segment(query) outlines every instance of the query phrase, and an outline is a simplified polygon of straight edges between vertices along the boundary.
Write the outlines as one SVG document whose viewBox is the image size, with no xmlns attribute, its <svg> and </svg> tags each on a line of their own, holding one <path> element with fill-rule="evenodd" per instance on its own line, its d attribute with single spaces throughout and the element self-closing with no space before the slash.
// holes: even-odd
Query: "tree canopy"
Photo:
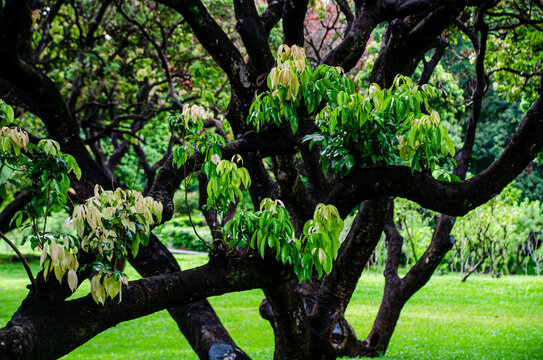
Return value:
<svg viewBox="0 0 543 360">
<path fill-rule="evenodd" d="M 311 1 L 303 0 L 235 1 L 166 0 L 152 1 L 0 0 L 0 97 L 3 101 L 0 110 L 0 235 L 15 248 L 8 231 L 27 226 L 32 247 L 41 251 L 43 271 L 34 276 L 29 268 L 29 294 L 0 334 L 0 359 L 55 359 L 118 323 L 167 309 L 201 360 L 222 351 L 243 360 L 250 358 L 234 342 L 205 298 L 260 287 L 265 295 L 259 314 L 271 323 L 275 338 L 275 359 L 333 359 L 343 356 L 375 356 L 385 353 L 404 304 L 428 281 L 455 243 L 451 234 L 456 218 L 486 203 L 512 182 L 518 182 L 526 198 L 541 199 L 543 132 L 542 84 L 543 4 L 540 0 L 399 0 Z M 210 253 L 207 265 L 183 271 L 152 229 L 173 219 L 175 193 L 204 215 L 210 233 L 196 235 Z M 380 309 L 369 334 L 360 340 L 344 315 L 355 288 L 383 233 L 386 239 L 385 285 Z M 436 213 L 429 245 L 402 277 L 398 274 L 404 241 L 394 222 L 394 197 L 402 197 Z M 47 217 L 68 210 L 75 231 L 70 234 L 47 231 Z M 91 281 L 91 293 L 79 299 L 67 299 L 86 278 Z M 124 261 L 129 261 L 144 279 L 130 281 L 123 272 Z M 189 203 L 189 189 L 199 191 L 198 204 Z M 341 235 L 348 216 L 353 224 Z M 196 232 L 195 221 L 188 210 L 189 222 Z"/>
</svg>

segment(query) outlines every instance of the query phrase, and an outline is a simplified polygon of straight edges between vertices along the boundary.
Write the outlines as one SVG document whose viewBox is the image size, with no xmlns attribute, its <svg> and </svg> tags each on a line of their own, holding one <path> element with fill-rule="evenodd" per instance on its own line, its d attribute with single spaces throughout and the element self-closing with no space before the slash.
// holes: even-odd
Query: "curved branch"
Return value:
<svg viewBox="0 0 543 360">
<path fill-rule="evenodd" d="M 304 121 L 296 136 L 293 136 L 290 128 L 279 128 L 274 125 L 270 126 L 259 132 L 249 131 L 236 140 L 227 144 L 222 150 L 222 157 L 229 160 L 233 155 L 240 154 L 248 163 L 254 156 L 258 159 L 273 155 L 289 154 L 294 153 L 302 137 L 312 129 L 314 125 Z M 174 168 L 173 160 L 171 156 L 164 164 L 159 171 L 148 195 L 158 201 L 162 201 L 164 207 L 163 214 L 163 221 L 169 220 L 173 213 L 173 205 L 172 201 L 174 193 L 182 182 L 185 176 L 184 172 Z M 186 169 L 193 169 L 198 172 L 203 161 L 203 157 L 198 153 L 188 159 L 185 165 Z"/>
<path fill-rule="evenodd" d="M 234 87 L 244 88 L 251 87 L 249 80 L 249 74 L 242 56 L 233 43 L 209 13 L 200 0 L 158 0 L 157 2 L 163 4 L 172 8 L 181 14 L 185 19 L 202 45 L 208 52 L 226 74 Z"/>
<path fill-rule="evenodd" d="M 380 239 L 389 205 L 387 198 L 377 198 L 362 203 L 349 232 L 339 251 L 338 256 L 333 265 L 333 271 L 323 279 L 320 290 L 319 306 L 315 312 L 320 312 L 327 311 L 331 304 L 333 309 L 340 308 L 343 312 L 346 308 L 355 289 L 362 272 Z"/>
<path fill-rule="evenodd" d="M 274 64 L 274 58 L 271 52 L 268 41 L 269 31 L 267 31 L 260 19 L 256 8 L 254 0 L 234 0 L 234 4 L 235 16 L 237 20 L 236 29 L 239 33 L 242 39 L 250 59 L 250 64 L 257 69 L 258 74 L 266 73 Z"/>
<path fill-rule="evenodd" d="M 350 7 L 347 1 L 348 0 L 337 0 L 335 1 L 341 12 L 344 14 L 346 22 L 347 22 L 344 33 L 345 35 L 349 33 L 352 27 L 352 24 L 354 20 L 354 16 Z"/>
<path fill-rule="evenodd" d="M 260 19 L 265 30 L 268 34 L 271 30 L 281 19 L 283 14 L 284 4 L 284 0 L 273 0 L 268 2 L 269 4 L 267 9 L 260 15 Z"/>
<path fill-rule="evenodd" d="M 120 304 L 116 299 L 108 302 L 103 306 L 97 305 L 90 295 L 74 300 L 52 304 L 45 301 L 32 303 L 26 301 L 5 328 L 0 330 L 0 359 L 56 359 L 69 352 L 101 332 L 121 322 L 141 317 L 165 309 L 226 293 L 270 286 L 285 281 L 292 275 L 286 267 L 281 266 L 276 262 L 253 257 L 240 259 L 229 259 L 224 262 L 212 262 L 200 267 L 181 272 L 159 275 L 130 282 L 127 286 L 123 286 L 122 294 L 123 298 Z M 49 335 L 55 334 L 54 339 Z"/>
<path fill-rule="evenodd" d="M 365 9 L 357 19 L 353 23 L 351 29 L 340 44 L 329 52 L 322 61 L 322 63 L 335 66 L 341 66 L 346 72 L 356 65 L 356 64 L 364 52 L 368 41 L 372 32 L 379 23 L 380 19 L 377 13 L 372 9 Z"/>
<path fill-rule="evenodd" d="M 515 179 L 543 148 L 543 99 L 541 94 L 526 115 L 507 147 L 499 158 L 481 173 L 468 180 L 457 182 L 444 182 L 436 180 L 429 174 L 417 172 L 412 174 L 410 168 L 399 166 L 392 166 L 385 168 L 358 169 L 352 172 L 336 185 L 327 201 L 337 206 L 343 217 L 347 214 L 358 204 L 363 200 L 379 196 L 400 196 L 414 201 L 427 208 L 450 215 L 461 216 L 489 200 L 500 192 L 509 183 Z"/>
</svg>

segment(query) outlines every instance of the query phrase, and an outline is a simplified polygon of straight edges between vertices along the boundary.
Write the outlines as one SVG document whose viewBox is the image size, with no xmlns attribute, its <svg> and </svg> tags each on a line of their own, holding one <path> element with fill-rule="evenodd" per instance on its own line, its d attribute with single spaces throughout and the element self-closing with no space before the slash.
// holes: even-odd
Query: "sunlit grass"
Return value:
<svg viewBox="0 0 543 360">
<path fill-rule="evenodd" d="M 404 309 L 389 348 L 386 359 L 543 359 L 543 278 L 520 276 L 493 278 L 486 276 L 472 275 L 466 283 L 460 283 L 460 275 L 453 274 L 441 276 L 437 275 L 411 299 Z M 62 359 L 68 360 L 83 359 L 198 359 L 167 313 L 162 311 L 143 318 L 123 323 L 99 335 Z M 258 307 L 263 296 L 259 289 L 216 297 L 209 299 L 223 323 L 237 343 L 242 348 L 254 359 L 273 359 L 273 334 L 268 323 L 259 316 Z M 347 312 L 347 317 L 359 336 L 363 337 L 367 334 L 376 315 L 382 294 L 383 279 L 380 274 L 370 273 L 364 275 L 359 284 Z M 26 294 L 28 281 L 22 265 L 0 261 L 0 326 L 4 326 Z M 197 266 L 207 261 L 205 256 L 183 255 L 177 257 L 184 269 Z M 84 284 L 74 296 L 83 296 L 88 290 L 88 284 Z M 126 269 L 131 279 L 137 278 L 136 272 L 130 267 Z M 38 271 L 38 262 L 32 260 L 31 265 L 34 271 Z"/>
</svg>

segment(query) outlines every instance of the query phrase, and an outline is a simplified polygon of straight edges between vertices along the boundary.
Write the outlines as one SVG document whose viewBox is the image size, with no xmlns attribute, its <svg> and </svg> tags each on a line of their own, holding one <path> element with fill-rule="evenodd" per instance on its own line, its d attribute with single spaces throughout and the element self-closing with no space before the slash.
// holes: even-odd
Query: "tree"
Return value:
<svg viewBox="0 0 543 360">
<path fill-rule="evenodd" d="M 37 1 L 3 0 L 0 4 L 0 97 L 13 106 L 36 144 L 42 136 L 53 139 L 80 165 L 81 179 L 72 176 L 70 200 L 77 205 L 93 195 L 96 184 L 105 190 L 137 184 L 143 193 L 163 205 L 160 222 L 172 217 L 174 193 L 185 179 L 198 172 L 202 210 L 213 236 L 209 264 L 183 272 L 166 248 L 151 234 L 147 245 L 129 253 L 128 260 L 145 277 L 122 288 L 122 302 L 108 300 L 97 305 L 91 295 L 77 300 L 66 300 L 71 292 L 65 282 L 45 281 L 43 271 L 8 325 L 0 331 L 0 357 L 11 359 L 58 358 L 115 324 L 167 308 L 200 358 L 205 359 L 223 343 L 241 359 L 248 358 L 229 335 L 205 297 L 252 288 L 262 288 L 266 296 L 260 307 L 261 316 L 269 320 L 275 335 L 275 359 L 330 359 L 342 356 L 374 356 L 385 352 L 405 302 L 427 282 L 453 244 L 450 234 L 455 219 L 489 200 L 528 167 L 543 148 L 543 113 L 540 83 L 542 60 L 529 41 L 518 49 L 526 55 L 519 69 L 498 65 L 491 71 L 508 71 L 499 81 L 528 78 L 524 92 L 531 105 L 501 156 L 472 178 L 466 179 L 485 93 L 490 81 L 485 64 L 488 44 L 534 38 L 540 42 L 543 4 L 539 1 L 336 1 L 343 23 L 328 46 L 313 49 L 316 61 L 325 66 L 313 71 L 298 49 L 304 45 L 304 21 L 310 2 L 272 0 L 265 2 L 234 0 L 232 13 L 227 2 L 210 2 L 207 6 L 198 0 L 120 1 Z M 465 35 L 472 45 L 475 65 L 470 111 L 461 147 L 452 150 L 446 128 L 439 126 L 439 114 L 431 112 L 433 87 L 425 86 L 452 40 Z M 222 241 L 224 234 L 250 236 L 250 218 L 238 220 L 237 201 L 244 196 L 232 189 L 234 202 L 220 202 L 221 187 L 213 190 L 214 175 L 220 175 L 218 153 L 232 173 L 235 155 L 240 155 L 252 183 L 248 190 L 254 212 L 264 200 L 259 216 L 281 216 L 281 230 L 289 224 L 302 245 L 280 262 L 285 243 L 266 234 L 257 236 L 262 248 L 239 251 Z M 383 298 L 379 312 L 367 339 L 359 340 L 344 316 L 350 297 L 384 229 L 388 247 Z M 392 220 L 390 197 L 403 197 L 440 213 L 429 247 L 403 278 L 397 275 L 403 241 Z M 355 219 L 330 269 L 326 263 L 335 251 L 304 253 L 313 233 L 335 232 L 334 209 L 320 204 L 333 205 L 342 219 L 354 211 Z M 362 58 L 372 34 L 380 36 L 381 48 L 364 70 L 369 76 L 370 87 L 357 90 L 347 75 Z M 0 231 L 7 232 L 14 214 L 27 206 L 32 197 L 24 193 L 15 193 L 0 215 Z M 195 102 L 211 110 L 209 118 L 203 122 L 197 108 L 183 108 Z M 97 255 L 92 253 L 79 257 L 79 265 L 92 264 Z M 397 74 L 411 76 L 422 62 L 418 84 Z M 188 140 L 210 145 L 199 152 L 191 149 Z M 143 177 L 121 165 L 122 160 L 143 170 Z M 507 59 L 498 46 L 492 47 L 493 59 Z M 225 189 L 236 182 L 237 174 L 219 184 Z M 92 268 L 78 273 L 80 280 L 92 276 Z M 166 119 L 179 113 L 170 130 Z M 233 15 L 236 21 L 235 29 L 228 26 Z M 279 47 L 280 66 L 273 55 Z M 299 282 L 295 274 L 313 281 Z"/>
</svg>

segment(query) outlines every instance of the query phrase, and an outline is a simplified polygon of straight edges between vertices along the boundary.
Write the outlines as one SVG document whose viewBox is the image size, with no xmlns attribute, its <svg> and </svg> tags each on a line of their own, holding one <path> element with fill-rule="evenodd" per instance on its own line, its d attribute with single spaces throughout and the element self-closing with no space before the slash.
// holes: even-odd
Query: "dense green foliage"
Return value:
<svg viewBox="0 0 543 360">
<path fill-rule="evenodd" d="M 466 273 L 471 270 L 496 276 L 511 274 L 528 274 L 541 275 L 543 260 L 543 226 L 542 219 L 543 207 L 540 201 L 521 200 L 521 191 L 510 186 L 501 194 L 484 205 L 457 219 L 452 234 L 455 242 L 453 249 L 445 258 L 441 266 L 441 272 L 457 272 Z M 436 214 L 406 200 L 398 199 L 395 203 L 395 221 L 404 239 L 403 250 L 405 263 L 408 268 L 421 257 L 429 242 L 436 223 Z M 386 249 L 382 246 L 378 246 L 374 260 L 375 265 L 382 266 L 386 258 Z"/>
</svg>

